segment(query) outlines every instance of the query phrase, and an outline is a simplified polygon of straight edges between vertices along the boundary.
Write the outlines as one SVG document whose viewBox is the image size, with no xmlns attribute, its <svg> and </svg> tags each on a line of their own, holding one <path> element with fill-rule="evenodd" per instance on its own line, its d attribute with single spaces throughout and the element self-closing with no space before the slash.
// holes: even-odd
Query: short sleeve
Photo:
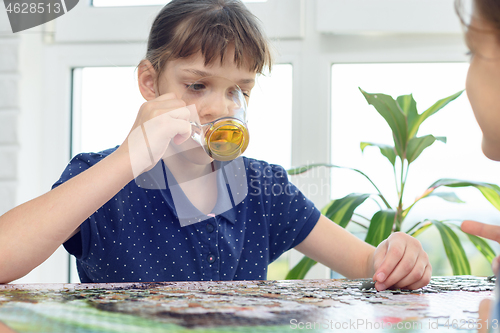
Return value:
<svg viewBox="0 0 500 333">
<path fill-rule="evenodd" d="M 117 148 L 113 148 L 99 153 L 82 153 L 77 155 L 70 161 L 57 182 L 52 185 L 52 190 L 96 164 Z M 90 217 L 80 225 L 80 231 L 63 244 L 67 252 L 79 259 L 86 257 L 88 246 L 86 246 L 90 241 L 91 233 L 89 227 Z"/>
</svg>

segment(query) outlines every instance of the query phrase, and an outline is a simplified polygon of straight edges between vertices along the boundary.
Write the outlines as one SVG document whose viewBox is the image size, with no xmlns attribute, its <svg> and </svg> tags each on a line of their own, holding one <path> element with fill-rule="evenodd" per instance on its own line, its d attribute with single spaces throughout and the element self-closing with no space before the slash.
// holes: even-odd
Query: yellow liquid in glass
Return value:
<svg viewBox="0 0 500 333">
<path fill-rule="evenodd" d="M 206 143 L 211 156 L 216 159 L 224 161 L 231 160 L 235 158 L 245 151 L 248 145 L 249 136 L 247 128 L 239 121 L 230 119 L 226 119 L 224 120 L 218 121 L 206 132 Z"/>
</svg>

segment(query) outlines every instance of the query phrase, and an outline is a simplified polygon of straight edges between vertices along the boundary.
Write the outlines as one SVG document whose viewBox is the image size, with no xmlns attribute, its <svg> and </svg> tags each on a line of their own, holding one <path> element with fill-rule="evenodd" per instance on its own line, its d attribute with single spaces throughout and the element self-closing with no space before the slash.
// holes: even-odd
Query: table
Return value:
<svg viewBox="0 0 500 333">
<path fill-rule="evenodd" d="M 195 282 L 79 284 L 0 285 L 0 321 L 6 324 L 17 332 L 121 332 L 181 332 L 185 333 L 212 332 L 294 332 L 302 329 L 313 332 L 329 332 L 388 331 L 402 330 L 414 332 L 437 332 L 474 331 L 479 301 L 487 297 L 493 297 L 494 278 L 467 276 L 434 277 L 429 285 L 417 291 L 391 290 L 380 292 L 366 286 L 366 280 L 299 280 L 263 281 Z"/>
</svg>

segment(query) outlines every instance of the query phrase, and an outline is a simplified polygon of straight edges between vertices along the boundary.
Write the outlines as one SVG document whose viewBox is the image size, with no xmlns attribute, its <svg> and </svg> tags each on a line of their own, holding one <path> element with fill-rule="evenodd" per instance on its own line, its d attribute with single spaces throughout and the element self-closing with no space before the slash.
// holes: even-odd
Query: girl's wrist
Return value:
<svg viewBox="0 0 500 333">
<path fill-rule="evenodd" d="M 135 178 L 133 172 L 131 164 L 130 155 L 127 146 L 122 144 L 108 157 L 112 157 L 115 171 L 116 172 L 123 175 L 129 182 Z"/>
<path fill-rule="evenodd" d="M 372 278 L 375 273 L 374 262 L 375 247 L 370 253 L 367 258 L 366 265 L 366 275 L 364 275 L 368 278 Z"/>
</svg>

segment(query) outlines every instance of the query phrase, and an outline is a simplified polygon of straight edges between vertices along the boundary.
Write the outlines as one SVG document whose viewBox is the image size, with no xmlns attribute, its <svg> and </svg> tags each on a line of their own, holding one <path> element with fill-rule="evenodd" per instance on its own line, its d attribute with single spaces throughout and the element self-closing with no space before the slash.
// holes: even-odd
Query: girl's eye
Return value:
<svg viewBox="0 0 500 333">
<path fill-rule="evenodd" d="M 475 54 L 470 50 L 468 50 L 465 54 L 466 56 L 471 57 Z"/>
<path fill-rule="evenodd" d="M 200 83 L 196 84 L 194 84 L 189 86 L 190 89 L 196 91 L 200 91 L 204 89 L 205 89 L 205 85 Z"/>
<path fill-rule="evenodd" d="M 230 95 L 235 96 L 239 95 L 240 91 L 241 93 L 244 97 L 249 98 L 249 94 L 248 92 L 244 92 L 238 89 L 237 91 L 236 89 L 229 92 Z"/>
</svg>

